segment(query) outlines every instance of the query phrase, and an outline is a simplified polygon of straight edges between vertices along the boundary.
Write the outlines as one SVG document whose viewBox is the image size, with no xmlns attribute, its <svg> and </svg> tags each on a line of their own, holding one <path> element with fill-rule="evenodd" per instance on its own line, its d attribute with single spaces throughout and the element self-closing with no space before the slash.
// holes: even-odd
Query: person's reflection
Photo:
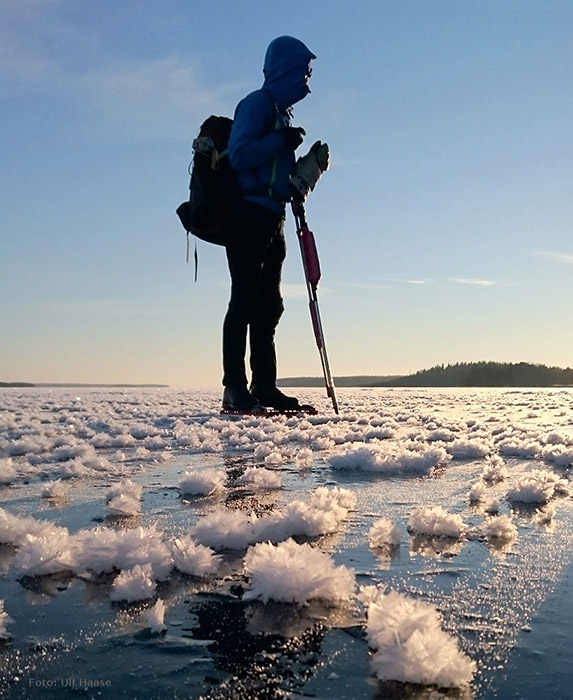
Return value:
<svg viewBox="0 0 573 700">
<path fill-rule="evenodd" d="M 305 609 L 295 605 L 279 604 L 244 603 L 238 599 L 226 598 L 194 603 L 191 608 L 197 622 L 192 631 L 192 638 L 210 642 L 208 648 L 216 668 L 231 675 L 230 679 L 210 691 L 209 698 L 258 698 L 262 700 L 284 697 L 285 690 L 299 690 L 313 674 L 321 655 L 321 647 L 325 632 L 324 626 L 311 618 Z"/>
</svg>

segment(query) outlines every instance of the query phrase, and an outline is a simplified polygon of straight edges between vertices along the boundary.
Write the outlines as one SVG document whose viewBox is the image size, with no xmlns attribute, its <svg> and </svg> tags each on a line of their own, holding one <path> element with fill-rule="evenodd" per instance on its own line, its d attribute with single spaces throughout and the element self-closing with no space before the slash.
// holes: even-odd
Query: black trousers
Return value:
<svg viewBox="0 0 573 700">
<path fill-rule="evenodd" d="M 250 351 L 251 385 L 271 387 L 276 386 L 277 370 L 275 344 L 275 331 L 284 309 L 280 288 L 282 267 L 286 254 L 283 219 L 277 214 L 258 204 L 242 201 L 230 233 L 226 251 L 231 280 L 231 295 L 223 326 L 223 385 L 231 387 L 246 387 L 248 383 L 245 362 L 248 334 Z"/>
</svg>

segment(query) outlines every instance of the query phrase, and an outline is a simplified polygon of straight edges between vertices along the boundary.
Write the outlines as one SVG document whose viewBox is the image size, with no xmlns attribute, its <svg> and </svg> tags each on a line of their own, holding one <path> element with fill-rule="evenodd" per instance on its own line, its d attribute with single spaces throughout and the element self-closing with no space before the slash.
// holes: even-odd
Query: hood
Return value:
<svg viewBox="0 0 573 700">
<path fill-rule="evenodd" d="M 305 77 L 307 73 L 309 62 L 316 57 L 306 46 L 302 41 L 290 36 L 282 36 L 273 40 L 268 47 L 265 57 L 263 72 L 265 77 L 263 87 L 271 93 L 280 109 L 286 109 L 305 97 L 310 91 Z"/>
</svg>

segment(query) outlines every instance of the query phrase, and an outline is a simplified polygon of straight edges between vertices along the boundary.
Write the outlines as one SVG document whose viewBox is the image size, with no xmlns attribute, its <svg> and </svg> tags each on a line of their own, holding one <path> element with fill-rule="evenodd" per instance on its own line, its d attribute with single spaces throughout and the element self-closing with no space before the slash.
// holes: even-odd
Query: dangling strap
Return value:
<svg viewBox="0 0 573 700">
<path fill-rule="evenodd" d="M 197 282 L 198 276 L 198 258 L 197 243 L 197 239 L 195 236 L 194 257 L 194 282 Z"/>
<path fill-rule="evenodd" d="M 194 240 L 194 282 L 197 282 L 198 276 L 198 257 L 197 242 L 197 238 L 195 235 Z M 190 247 L 189 236 L 190 232 L 187 230 L 186 254 L 186 263 L 189 263 L 189 257 Z"/>
</svg>

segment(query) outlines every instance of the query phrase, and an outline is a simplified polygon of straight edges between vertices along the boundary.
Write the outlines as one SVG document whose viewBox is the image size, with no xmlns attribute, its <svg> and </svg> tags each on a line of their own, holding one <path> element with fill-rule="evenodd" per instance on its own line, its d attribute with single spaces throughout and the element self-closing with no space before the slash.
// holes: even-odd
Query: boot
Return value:
<svg viewBox="0 0 573 700">
<path fill-rule="evenodd" d="M 264 412 L 264 408 L 250 392 L 244 387 L 225 387 L 222 402 L 222 409 L 227 410 L 260 412 Z"/>
<path fill-rule="evenodd" d="M 251 389 L 251 395 L 260 405 L 278 410 L 299 410 L 301 406 L 297 398 L 285 395 L 276 387 L 266 387 L 253 385 Z"/>
</svg>

